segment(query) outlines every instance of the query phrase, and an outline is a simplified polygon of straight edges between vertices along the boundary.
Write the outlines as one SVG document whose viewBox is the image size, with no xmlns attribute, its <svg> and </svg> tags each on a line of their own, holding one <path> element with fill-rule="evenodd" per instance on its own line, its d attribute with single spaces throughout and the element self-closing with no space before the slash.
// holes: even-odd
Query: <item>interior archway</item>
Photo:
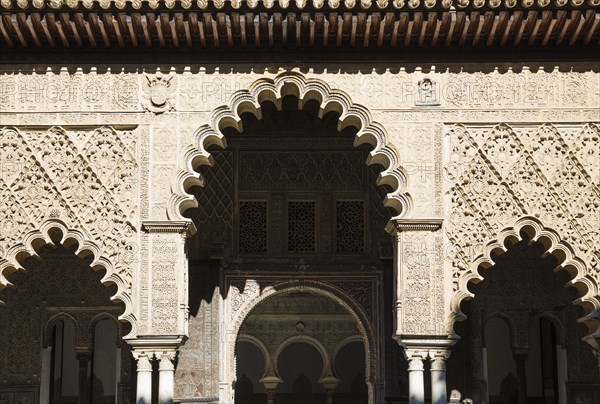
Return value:
<svg viewBox="0 0 600 404">
<path fill-rule="evenodd" d="M 198 207 L 185 211 L 199 231 L 189 241 L 190 277 L 190 340 L 181 348 L 176 380 L 176 397 L 183 398 L 217 396 L 217 384 L 204 385 L 206 366 L 201 369 L 196 360 L 205 344 L 217 349 L 218 344 L 205 328 L 205 319 L 220 314 L 225 316 L 227 344 L 221 346 L 222 361 L 209 370 L 213 376 L 221 378 L 221 386 L 232 386 L 236 375 L 234 364 L 235 339 L 229 336 L 244 334 L 239 328 L 256 301 L 254 295 L 294 289 L 294 282 L 323 288 L 334 296 L 344 295 L 361 327 L 360 337 L 367 342 L 364 377 L 367 383 L 382 376 L 384 366 L 381 351 L 390 350 L 402 356 L 394 340 L 381 338 L 383 321 L 391 328 L 392 312 L 378 312 L 379 308 L 391 305 L 392 266 L 391 239 L 385 228 L 389 219 L 398 212 L 386 206 L 388 194 L 395 189 L 380 179 L 389 175 L 389 161 L 372 157 L 382 151 L 369 142 L 355 141 L 360 131 L 357 120 L 346 120 L 346 111 L 328 107 L 320 100 L 296 93 L 283 91 L 280 98 L 261 97 L 255 106 L 261 113 L 240 108 L 235 118 L 218 129 L 219 142 L 210 142 L 208 137 L 202 138 L 202 151 L 208 160 L 198 159 L 195 164 L 204 185 L 188 188 L 198 202 Z M 387 384 L 394 395 L 401 395 L 401 382 Z M 373 384 L 369 384 L 369 400 L 374 401 Z M 215 366 L 227 368 L 217 376 Z M 224 298 L 224 306 L 220 307 L 214 302 Z M 233 389 L 218 394 L 234 395 Z M 384 393 L 382 385 L 378 394 L 382 400 Z M 384 293 L 377 285 L 385 285 Z"/>
<path fill-rule="evenodd" d="M 265 397 L 264 392 L 278 404 L 314 403 L 319 404 L 327 402 L 328 395 L 341 403 L 345 397 L 334 395 L 338 385 L 343 384 L 342 390 L 361 389 L 366 404 L 368 392 L 371 391 L 363 374 L 369 365 L 365 363 L 365 354 L 364 337 L 360 332 L 356 319 L 347 309 L 334 300 L 322 294 L 305 289 L 293 289 L 269 297 L 254 307 L 241 326 L 239 339 L 236 345 L 236 357 L 237 375 L 235 404 L 264 403 Z M 252 361 L 253 356 L 272 361 L 264 366 L 265 372 L 258 382 L 262 384 L 259 394 L 254 383 L 253 401 L 248 400 L 249 394 L 237 395 L 239 380 L 248 385 L 248 374 L 256 375 L 262 371 L 263 366 L 255 361 L 251 364 L 241 361 Z M 362 381 L 351 380 L 344 370 L 340 373 L 342 378 L 337 374 L 334 364 L 335 357 L 347 351 L 353 353 L 340 360 L 358 375 L 362 373 Z M 250 338 L 256 341 L 268 351 L 263 353 L 256 343 L 252 344 L 253 355 L 247 355 Z"/>
<path fill-rule="evenodd" d="M 572 275 L 565 271 L 554 272 L 560 261 L 555 255 L 543 253 L 549 248 L 542 241 L 533 239 L 527 232 L 521 231 L 518 237 L 505 242 L 503 253 L 492 253 L 490 258 L 494 265 L 479 269 L 483 282 L 471 286 L 470 291 L 476 297 L 462 305 L 467 315 L 466 322 L 456 324 L 457 332 L 462 338 L 450 360 L 450 369 L 465 369 L 474 382 L 467 394 L 477 402 L 483 401 L 499 404 L 547 403 L 566 404 L 572 401 L 566 381 L 584 377 L 594 383 L 600 382 L 596 361 L 590 346 L 581 339 L 588 328 L 578 320 L 583 315 L 583 309 L 573 304 L 581 293 L 575 288 L 566 288 Z M 449 378 L 455 377 L 449 372 Z"/>
<path fill-rule="evenodd" d="M 22 270 L 13 272 L 8 278 L 12 286 L 0 290 L 0 298 L 5 304 L 0 306 L 0 324 L 11 324 L 11 327 L 0 327 L 0 338 L 7 343 L 0 344 L 0 372 L 3 376 L 3 386 L 14 389 L 22 394 L 30 393 L 42 402 L 53 403 L 86 402 L 94 404 L 114 403 L 124 398 L 119 396 L 131 384 L 132 366 L 131 354 L 125 344 L 120 344 L 121 338 L 132 329 L 127 323 L 119 323 L 116 319 L 125 309 L 124 304 L 114 302 L 111 297 L 117 294 L 118 285 L 104 286 L 102 282 L 106 276 L 106 270 L 93 271 L 90 265 L 95 261 L 92 255 L 80 257 L 75 254 L 80 249 L 77 244 L 61 244 L 61 234 L 53 233 L 48 244 L 37 246 L 36 256 L 21 257 Z M 85 373 L 85 379 L 78 376 Z"/>
</svg>

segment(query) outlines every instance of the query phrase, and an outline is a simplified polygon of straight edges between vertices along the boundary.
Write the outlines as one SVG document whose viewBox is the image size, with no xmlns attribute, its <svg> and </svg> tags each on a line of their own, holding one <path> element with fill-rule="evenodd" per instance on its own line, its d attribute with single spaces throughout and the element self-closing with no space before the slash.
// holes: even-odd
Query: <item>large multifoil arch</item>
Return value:
<svg viewBox="0 0 600 404">
<path fill-rule="evenodd" d="M 49 219 L 42 223 L 38 229 L 30 231 L 23 236 L 22 241 L 7 247 L 3 257 L 0 257 L 0 290 L 13 285 L 7 278 L 16 271 L 26 271 L 23 265 L 26 259 L 30 257 L 39 257 L 39 250 L 46 245 L 52 245 L 60 244 L 68 248 L 75 247 L 75 255 L 90 262 L 89 265 L 94 271 L 105 270 L 105 274 L 101 281 L 104 286 L 116 285 L 117 291 L 111 300 L 124 304 L 124 312 L 119 316 L 119 320 L 129 323 L 131 327 L 130 335 L 137 335 L 136 319 L 133 310 L 133 301 L 129 292 L 130 286 L 115 270 L 113 263 L 105 256 L 99 244 L 93 241 L 82 231 L 70 228 L 62 221 L 58 219 Z"/>
<path fill-rule="evenodd" d="M 332 111 L 340 114 L 337 127 L 338 131 L 351 126 L 358 128 L 354 144 L 358 146 L 362 144 L 370 144 L 373 148 L 367 160 L 367 164 L 381 164 L 384 168 L 377 181 L 377 185 L 388 185 L 391 189 L 384 201 L 384 205 L 394 210 L 398 217 L 408 217 L 412 209 L 412 199 L 407 191 L 408 181 L 406 170 L 401 166 L 399 153 L 389 140 L 388 134 L 384 127 L 373 119 L 368 109 L 360 105 L 353 103 L 349 95 L 342 91 L 333 89 L 321 79 L 309 79 L 299 73 L 285 72 L 272 79 L 258 79 L 248 89 L 235 92 L 230 98 L 228 104 L 217 108 L 211 114 L 207 123 L 195 131 L 193 144 L 184 151 L 180 166 L 172 184 L 172 193 L 168 203 L 167 212 L 169 220 L 190 220 L 183 215 L 187 209 L 197 207 L 197 200 L 187 191 L 193 186 L 204 186 L 203 181 L 196 168 L 202 165 L 213 165 L 213 158 L 207 150 L 212 144 L 226 149 L 227 143 L 222 131 L 229 126 L 243 133 L 241 115 L 248 112 L 261 119 L 261 102 L 270 101 L 280 110 L 284 96 L 293 95 L 298 99 L 300 110 L 308 101 L 316 101 L 320 104 L 319 118 Z"/>
<path fill-rule="evenodd" d="M 369 391 L 369 404 L 373 404 L 375 389 L 374 385 L 377 380 L 376 339 L 372 325 L 363 309 L 353 298 L 335 287 L 326 283 L 312 280 L 290 280 L 276 283 L 269 286 L 254 295 L 244 302 L 234 316 L 227 331 L 227 336 L 225 344 L 226 372 L 231 378 L 235 378 L 235 355 L 237 342 L 240 340 L 242 325 L 247 318 L 256 307 L 270 299 L 295 292 L 307 292 L 330 299 L 344 308 L 356 321 L 358 331 L 365 348 L 365 376 Z M 231 385 L 232 380 L 226 380 Z"/>
<path fill-rule="evenodd" d="M 451 301 L 449 325 L 451 329 L 456 321 L 467 319 L 460 307 L 463 301 L 472 299 L 476 296 L 468 289 L 469 284 L 484 281 L 483 277 L 479 274 L 479 268 L 487 269 L 495 265 L 491 254 L 501 255 L 507 251 L 506 242 L 513 244 L 523 240 L 522 232 L 526 233 L 530 243 L 537 242 L 542 244 L 544 248 L 544 256 L 553 255 L 559 263 L 553 271 L 565 270 L 572 279 L 564 286 L 577 288 L 578 296 L 573 303 L 583 308 L 584 314 L 578 321 L 586 325 L 588 329 L 588 334 L 584 339 L 600 338 L 600 303 L 598 285 L 589 272 L 584 261 L 577 257 L 572 247 L 560 237 L 556 231 L 543 225 L 539 220 L 533 217 L 522 217 L 517 220 L 513 226 L 501 230 L 495 238 L 483 246 L 483 253 L 473 258 L 469 266 L 459 277 L 457 287 L 453 294 Z"/>
</svg>

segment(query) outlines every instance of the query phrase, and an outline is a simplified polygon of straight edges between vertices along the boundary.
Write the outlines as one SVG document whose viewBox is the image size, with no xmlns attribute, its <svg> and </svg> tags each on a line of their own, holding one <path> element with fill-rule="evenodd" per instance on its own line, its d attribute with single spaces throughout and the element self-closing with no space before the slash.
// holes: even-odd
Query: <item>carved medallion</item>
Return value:
<svg viewBox="0 0 600 404">
<path fill-rule="evenodd" d="M 174 98 L 173 77 L 167 76 L 160 73 L 152 76 L 145 76 L 146 81 L 144 84 L 144 96 L 142 100 L 142 106 L 148 111 L 158 114 L 173 110 L 175 109 L 174 102 Z"/>
</svg>

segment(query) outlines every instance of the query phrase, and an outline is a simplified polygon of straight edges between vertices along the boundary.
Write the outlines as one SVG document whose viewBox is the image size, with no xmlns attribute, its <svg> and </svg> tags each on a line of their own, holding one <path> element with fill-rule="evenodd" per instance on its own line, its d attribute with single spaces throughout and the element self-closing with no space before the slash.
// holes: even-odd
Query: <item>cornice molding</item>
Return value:
<svg viewBox="0 0 600 404">
<path fill-rule="evenodd" d="M 184 234 L 187 236 L 191 236 L 196 232 L 196 228 L 193 222 L 189 221 L 185 221 L 151 220 L 142 221 L 142 230 L 148 233 L 167 233 Z"/>
<path fill-rule="evenodd" d="M 386 227 L 386 231 L 391 234 L 398 232 L 434 231 L 441 229 L 444 219 L 440 218 L 394 218 L 389 221 Z"/>
</svg>

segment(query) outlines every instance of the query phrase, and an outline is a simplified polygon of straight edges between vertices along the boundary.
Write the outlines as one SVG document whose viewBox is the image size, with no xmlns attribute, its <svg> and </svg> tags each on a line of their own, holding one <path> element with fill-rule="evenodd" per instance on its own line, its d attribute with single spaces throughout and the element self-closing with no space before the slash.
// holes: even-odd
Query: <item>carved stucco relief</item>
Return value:
<svg viewBox="0 0 600 404">
<path fill-rule="evenodd" d="M 478 264 L 490 262 L 489 253 L 496 248 L 501 250 L 504 239 L 514 233 L 529 228 L 533 237 L 549 239 L 547 247 L 551 253 L 562 250 L 561 265 L 571 271 L 574 282 L 585 286 L 582 298 L 598 310 L 597 294 L 600 277 L 599 265 L 600 261 L 600 184 L 599 179 L 600 157 L 600 130 L 597 124 L 579 125 L 526 125 L 466 126 L 458 125 L 447 128 L 450 146 L 445 175 L 449 178 L 445 192 L 449 205 L 446 235 L 453 248 L 446 249 L 453 266 L 453 309 L 460 316 L 459 301 L 471 295 L 466 289 L 467 279 L 480 276 L 476 273 Z M 592 312 L 591 317 L 598 316 Z"/>
<path fill-rule="evenodd" d="M 52 233 L 52 229 L 59 229 L 63 232 L 62 241 L 75 240 L 80 243 L 79 252 L 90 247 L 95 259 L 93 265 L 101 265 L 108 271 L 105 280 L 110 279 L 120 285 L 119 298 L 127 304 L 126 312 L 131 313 L 131 286 L 138 253 L 137 217 L 138 213 L 139 177 L 135 131 L 101 127 L 97 129 L 65 129 L 58 127 L 39 129 L 5 127 L 0 129 L 0 160 L 1 164 L 0 191 L 1 224 L 0 229 L 0 266 L 2 270 L 21 267 L 16 254 L 21 251 L 36 255 L 35 248 L 27 244 L 44 238 L 46 243 L 51 243 L 48 232 Z M 0 277 L 3 287 L 8 281 Z"/>
</svg>

